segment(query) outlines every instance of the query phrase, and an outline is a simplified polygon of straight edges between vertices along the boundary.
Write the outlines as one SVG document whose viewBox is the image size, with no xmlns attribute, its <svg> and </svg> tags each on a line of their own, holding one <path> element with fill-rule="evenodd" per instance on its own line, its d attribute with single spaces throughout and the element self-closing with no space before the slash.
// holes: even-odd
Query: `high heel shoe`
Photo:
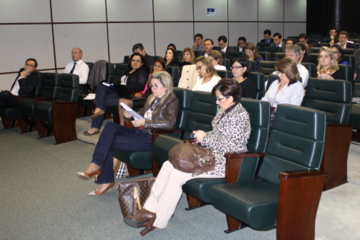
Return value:
<svg viewBox="0 0 360 240">
<path fill-rule="evenodd" d="M 110 189 L 111 192 L 112 190 L 112 189 L 115 184 L 115 182 L 113 182 L 109 184 L 102 192 L 98 192 L 95 190 L 89 193 L 90 196 L 97 196 L 102 195 L 106 193 L 106 191 Z"/>
<path fill-rule="evenodd" d="M 129 217 L 129 216 L 124 217 L 124 222 L 130 226 L 135 228 L 146 227 L 143 231 L 139 232 L 142 236 L 146 234 L 155 229 L 155 227 L 153 227 L 153 224 L 156 218 L 156 213 L 151 212 L 143 208 L 133 217 Z"/>
<path fill-rule="evenodd" d="M 97 177 L 101 174 L 101 170 L 100 168 L 95 171 L 91 173 L 83 172 L 77 172 L 78 177 L 79 177 L 84 180 L 88 180 L 92 178 L 93 177 L 95 177 L 95 181 L 97 181 Z"/>
</svg>

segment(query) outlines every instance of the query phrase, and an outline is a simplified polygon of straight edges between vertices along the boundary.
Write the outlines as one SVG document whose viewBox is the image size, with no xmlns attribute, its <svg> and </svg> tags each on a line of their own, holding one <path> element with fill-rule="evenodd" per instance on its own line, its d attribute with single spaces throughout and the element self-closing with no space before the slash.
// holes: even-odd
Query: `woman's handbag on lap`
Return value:
<svg viewBox="0 0 360 240">
<path fill-rule="evenodd" d="M 119 194 L 118 198 L 119 200 L 120 207 L 124 217 L 128 216 L 132 217 L 136 215 L 140 210 L 146 201 L 150 194 L 152 186 L 156 178 L 148 178 L 146 179 L 142 179 L 129 182 L 120 182 L 118 186 Z"/>
<path fill-rule="evenodd" d="M 215 159 L 211 150 L 203 148 L 195 143 L 186 142 L 186 143 L 176 145 L 170 150 L 168 154 L 169 160 L 177 170 L 188 173 L 192 173 L 194 176 L 202 174 L 202 173 L 214 170 L 215 166 Z"/>
</svg>

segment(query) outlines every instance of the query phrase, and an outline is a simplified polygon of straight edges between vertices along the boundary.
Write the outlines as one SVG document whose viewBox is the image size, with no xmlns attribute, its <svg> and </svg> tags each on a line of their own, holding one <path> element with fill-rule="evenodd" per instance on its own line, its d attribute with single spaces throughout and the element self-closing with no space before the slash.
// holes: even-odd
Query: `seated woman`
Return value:
<svg viewBox="0 0 360 240">
<path fill-rule="evenodd" d="M 84 136 L 93 135 L 99 133 L 103 122 L 106 108 L 113 106 L 117 106 L 120 98 L 114 88 L 108 87 L 102 84 L 99 84 L 96 89 L 95 106 L 96 107 L 93 115 L 92 116 L 93 120 L 90 129 L 84 132 Z M 130 58 L 128 66 L 130 70 L 123 75 L 120 80 L 120 85 L 126 85 L 130 92 L 137 92 L 143 90 L 147 81 L 147 73 L 145 69 L 146 65 L 144 56 L 138 53 L 133 53 Z"/>
<path fill-rule="evenodd" d="M 343 74 L 340 72 L 338 64 L 335 58 L 333 50 L 327 47 L 322 47 L 319 52 L 318 62 L 317 69 L 317 78 L 326 79 L 344 79 Z"/>
<path fill-rule="evenodd" d="M 286 57 L 278 62 L 275 66 L 275 70 L 279 73 L 278 74 L 279 79 L 274 81 L 270 86 L 265 95 L 261 100 L 269 102 L 271 107 L 272 113 L 275 113 L 278 104 L 290 104 L 300 106 L 302 102 L 304 95 L 304 91 L 303 84 L 299 81 L 300 77 L 295 61 L 290 58 Z"/>
<path fill-rule="evenodd" d="M 222 55 L 219 51 L 215 50 L 211 50 L 209 53 L 208 58 L 212 64 L 215 69 L 215 70 L 220 71 L 225 71 L 227 70 L 225 66 L 223 65 L 222 65 L 224 61 Z"/>
<path fill-rule="evenodd" d="M 256 86 L 254 81 L 250 78 L 248 78 L 248 76 L 250 72 L 249 63 L 244 58 L 240 57 L 232 60 L 232 68 L 231 66 L 232 73 L 234 77 L 233 79 L 240 83 L 242 92 L 242 97 L 256 99 Z"/>
<path fill-rule="evenodd" d="M 295 44 L 298 45 L 300 47 L 301 51 L 301 57 L 299 62 L 301 63 L 302 62 L 311 62 L 310 59 L 309 52 L 310 52 L 309 48 L 306 44 L 302 42 L 299 42 Z"/>
<path fill-rule="evenodd" d="M 168 48 L 166 51 L 164 59 L 166 60 L 166 66 L 176 66 L 177 68 L 178 64 L 178 59 L 176 50 L 175 50 L 172 48 Z"/>
<path fill-rule="evenodd" d="M 259 63 L 259 62 L 263 60 L 263 58 L 259 55 L 255 46 L 253 43 L 249 42 L 250 43 L 246 43 L 245 48 L 245 52 L 246 56 L 245 59 L 249 61 L 254 61 L 256 62 L 255 67 L 256 71 L 258 69 Z"/>
<path fill-rule="evenodd" d="M 182 68 L 181 75 L 178 85 L 179 88 L 189 89 L 191 90 L 194 86 L 199 76 L 198 72 L 196 71 L 195 58 L 195 54 L 192 48 L 185 48 L 183 51 L 183 55 L 182 59 L 184 64 Z"/>
<path fill-rule="evenodd" d="M 187 63 L 194 64 L 195 62 L 195 55 L 194 51 L 190 48 L 185 48 L 182 53 L 182 61 Z"/>
<path fill-rule="evenodd" d="M 101 195 L 114 186 L 113 158 L 112 153 L 113 150 L 122 151 L 147 151 L 152 149 L 152 138 L 150 129 L 154 128 L 167 129 L 173 129 L 175 126 L 179 105 L 178 100 L 173 93 L 172 80 L 170 74 L 164 71 L 160 71 L 151 76 L 149 87 L 153 93 L 148 98 L 144 108 L 138 112 L 145 118 L 132 121 L 135 129 L 128 128 L 111 122 L 106 125 L 95 148 L 93 155 L 93 159 L 91 163 L 85 171 L 77 173 L 79 177 L 85 180 L 95 176 L 96 183 L 99 184 L 95 191 L 90 192 L 89 195 Z M 125 111 L 125 116 L 129 118 L 131 115 Z"/>
<path fill-rule="evenodd" d="M 120 125 L 124 125 L 124 111 L 122 107 L 120 105 L 121 102 L 125 103 L 127 106 L 132 107 L 139 108 L 143 107 L 146 102 L 147 97 L 151 94 L 151 90 L 149 89 L 148 84 L 152 75 L 153 74 L 160 71 L 165 71 L 165 60 L 162 58 L 157 58 L 154 63 L 153 68 L 153 72 L 149 74 L 147 83 L 142 91 L 136 93 L 133 95 L 137 98 L 133 99 L 119 98 L 119 113 Z M 138 98 L 140 99 L 135 99 Z"/>
<path fill-rule="evenodd" d="M 125 217 L 124 220 L 128 225 L 136 228 L 143 227 L 147 228 L 140 234 L 144 235 L 155 228 L 165 228 L 174 212 L 182 193 L 182 185 L 188 181 L 195 178 L 221 178 L 225 176 L 225 159 L 224 154 L 229 152 L 234 153 L 247 152 L 247 144 L 251 130 L 249 115 L 240 102 L 241 95 L 240 84 L 232 80 L 222 80 L 212 89 L 212 94 L 216 97 L 216 101 L 219 106 L 219 110 L 212 122 L 213 131 L 205 132 L 201 130 L 193 131 L 196 136 L 197 142 L 201 143 L 202 147 L 212 150 L 216 161 L 214 170 L 195 176 L 190 173 L 185 173 L 174 168 L 172 164 L 168 161 L 164 163 L 154 183 L 149 197 L 145 203 L 143 208 L 133 217 Z"/>
<path fill-rule="evenodd" d="M 199 76 L 193 88 L 191 89 L 194 91 L 200 91 L 211 92 L 213 88 L 221 79 L 218 75 L 216 71 L 208 58 L 203 56 L 201 56 L 196 59 L 196 71 L 198 72 Z"/>
<path fill-rule="evenodd" d="M 349 64 L 348 62 L 344 60 L 344 53 L 342 49 L 339 45 L 335 44 L 336 45 L 331 46 L 331 51 L 332 49 L 334 53 L 334 57 L 338 64 L 346 65 L 350 65 Z"/>
</svg>

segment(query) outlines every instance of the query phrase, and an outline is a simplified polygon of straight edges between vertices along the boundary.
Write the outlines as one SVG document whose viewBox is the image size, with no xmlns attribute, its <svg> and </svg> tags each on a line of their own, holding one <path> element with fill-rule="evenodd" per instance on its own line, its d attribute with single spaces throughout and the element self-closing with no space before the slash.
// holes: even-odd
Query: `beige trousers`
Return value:
<svg viewBox="0 0 360 240">
<path fill-rule="evenodd" d="M 181 197 L 182 193 L 182 185 L 186 183 L 189 180 L 196 178 L 221 178 L 225 176 L 220 176 L 205 174 L 194 176 L 190 173 L 186 173 L 178 170 L 174 168 L 172 164 L 167 160 L 163 165 L 157 177 L 151 190 L 150 196 L 144 204 L 144 208 L 149 211 L 156 213 L 156 219 L 153 225 L 158 228 L 165 228 L 167 225 L 169 220 L 175 211 L 178 202 Z"/>
</svg>

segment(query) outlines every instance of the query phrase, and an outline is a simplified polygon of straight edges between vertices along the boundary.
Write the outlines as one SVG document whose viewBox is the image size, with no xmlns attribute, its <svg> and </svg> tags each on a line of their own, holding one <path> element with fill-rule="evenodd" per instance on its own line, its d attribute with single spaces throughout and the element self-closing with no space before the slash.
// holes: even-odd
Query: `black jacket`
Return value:
<svg viewBox="0 0 360 240">
<path fill-rule="evenodd" d="M 18 94 L 19 95 L 35 96 L 36 88 L 38 84 L 39 80 L 37 71 L 34 71 L 25 78 L 20 78 L 19 81 L 20 88 Z M 21 68 L 19 71 L 17 76 L 14 81 L 10 90 L 14 87 L 16 80 L 20 76 L 22 71 L 24 71 L 24 68 Z"/>
</svg>

